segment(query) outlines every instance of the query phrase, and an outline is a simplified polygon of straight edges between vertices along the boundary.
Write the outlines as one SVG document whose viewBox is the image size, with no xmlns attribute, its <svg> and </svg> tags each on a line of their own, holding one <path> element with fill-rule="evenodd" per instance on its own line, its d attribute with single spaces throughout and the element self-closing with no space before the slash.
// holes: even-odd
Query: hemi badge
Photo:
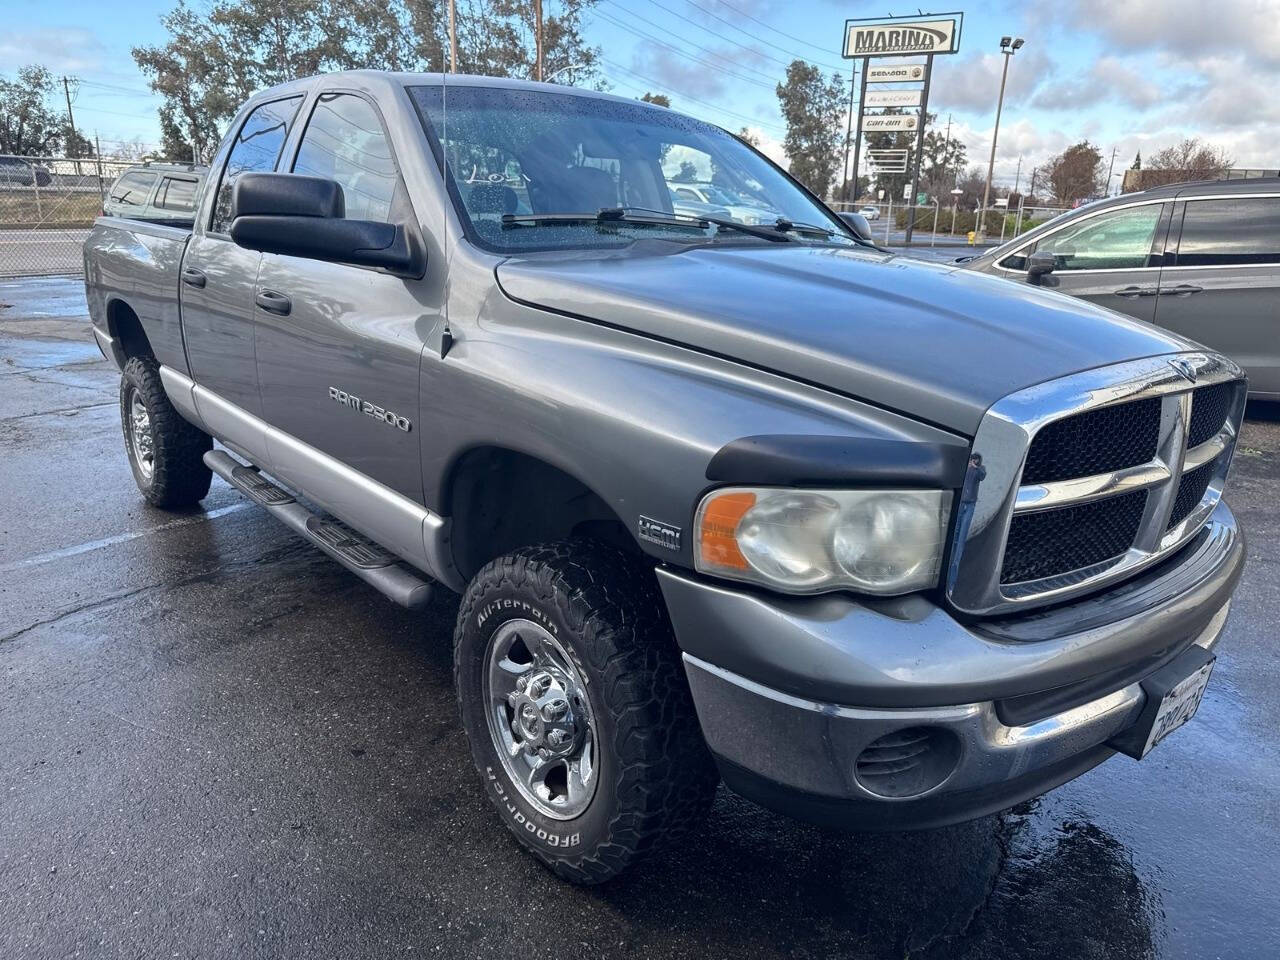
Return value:
<svg viewBox="0 0 1280 960">
<path fill-rule="evenodd" d="M 682 531 L 680 527 L 639 515 L 638 534 L 640 539 L 673 551 L 679 551 L 681 546 L 681 539 Z"/>
</svg>

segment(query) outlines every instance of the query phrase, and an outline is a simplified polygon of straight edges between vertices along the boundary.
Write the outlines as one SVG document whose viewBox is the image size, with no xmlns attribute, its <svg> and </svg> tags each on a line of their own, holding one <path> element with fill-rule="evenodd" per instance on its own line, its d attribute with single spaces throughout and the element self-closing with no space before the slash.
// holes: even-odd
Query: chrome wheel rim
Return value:
<svg viewBox="0 0 1280 960">
<path fill-rule="evenodd" d="M 527 802 L 548 817 L 563 821 L 580 815 L 592 801 L 598 780 L 598 747 L 590 704 L 580 673 L 560 643 L 545 628 L 529 620 L 519 619 L 504 623 L 488 642 L 483 690 L 487 721 L 493 744 L 512 783 Z"/>
<path fill-rule="evenodd" d="M 155 446 L 151 418 L 136 389 L 130 389 L 127 419 L 129 426 L 129 439 L 133 458 L 144 478 L 149 480 L 153 477 L 155 466 Z"/>
</svg>

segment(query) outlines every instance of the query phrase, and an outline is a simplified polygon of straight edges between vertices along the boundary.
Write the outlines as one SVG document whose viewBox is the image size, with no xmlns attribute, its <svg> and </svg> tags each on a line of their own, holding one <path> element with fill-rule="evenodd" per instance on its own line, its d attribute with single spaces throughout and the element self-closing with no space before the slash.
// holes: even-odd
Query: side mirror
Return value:
<svg viewBox="0 0 1280 960">
<path fill-rule="evenodd" d="M 255 173 L 239 176 L 233 190 L 231 238 L 238 246 L 257 251 L 381 269 L 401 277 L 420 278 L 425 271 L 425 251 L 416 230 L 406 226 L 373 221 L 344 219 L 345 203 L 341 186 L 333 180 L 296 175 Z"/>
<path fill-rule="evenodd" d="M 855 212 L 838 212 L 838 216 L 855 235 L 868 242 L 874 242 L 868 220 L 862 215 Z"/>
<path fill-rule="evenodd" d="M 1056 269 L 1057 261 L 1055 255 L 1047 251 L 1040 251 L 1030 255 L 1027 261 L 1027 282 L 1034 285 L 1045 285 L 1045 279 Z"/>
</svg>

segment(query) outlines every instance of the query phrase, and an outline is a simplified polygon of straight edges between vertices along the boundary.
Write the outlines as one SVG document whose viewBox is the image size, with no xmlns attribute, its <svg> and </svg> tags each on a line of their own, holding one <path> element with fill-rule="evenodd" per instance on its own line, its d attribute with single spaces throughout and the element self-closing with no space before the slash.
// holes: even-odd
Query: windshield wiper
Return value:
<svg viewBox="0 0 1280 960">
<path fill-rule="evenodd" d="M 504 214 L 501 219 L 504 228 L 529 224 L 554 223 L 624 223 L 681 226 L 695 228 L 711 224 L 721 229 L 735 230 L 773 242 L 791 242 L 795 239 L 770 227 L 758 227 L 715 216 L 678 214 L 651 208 L 627 206 L 602 208 L 593 214 L 587 213 Z"/>
</svg>

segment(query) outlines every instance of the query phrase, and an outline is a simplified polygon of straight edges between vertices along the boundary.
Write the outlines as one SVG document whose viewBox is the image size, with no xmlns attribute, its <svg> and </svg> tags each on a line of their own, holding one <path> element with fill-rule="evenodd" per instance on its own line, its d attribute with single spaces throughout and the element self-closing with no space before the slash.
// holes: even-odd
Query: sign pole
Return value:
<svg viewBox="0 0 1280 960">
<path fill-rule="evenodd" d="M 846 136 L 842 169 L 842 177 L 843 181 L 841 193 L 843 201 L 847 204 L 849 200 L 849 191 L 848 168 L 853 120 L 854 102 L 854 97 L 857 85 L 857 67 L 855 63 L 852 69 L 848 120 L 846 130 Z"/>
<path fill-rule="evenodd" d="M 853 199 L 856 205 L 857 198 L 859 164 L 862 139 L 862 126 L 867 83 L 867 75 L 870 58 L 863 57 L 862 62 L 862 78 L 858 104 L 858 117 L 854 143 L 852 181 Z"/>
<path fill-rule="evenodd" d="M 933 61 L 933 55 L 929 54 L 926 59 L 923 87 L 917 132 L 913 172 L 911 180 L 910 203 L 907 216 L 904 245 L 909 246 L 912 242 L 915 214 L 915 201 L 917 196 L 927 114 L 927 110 Z"/>
</svg>

